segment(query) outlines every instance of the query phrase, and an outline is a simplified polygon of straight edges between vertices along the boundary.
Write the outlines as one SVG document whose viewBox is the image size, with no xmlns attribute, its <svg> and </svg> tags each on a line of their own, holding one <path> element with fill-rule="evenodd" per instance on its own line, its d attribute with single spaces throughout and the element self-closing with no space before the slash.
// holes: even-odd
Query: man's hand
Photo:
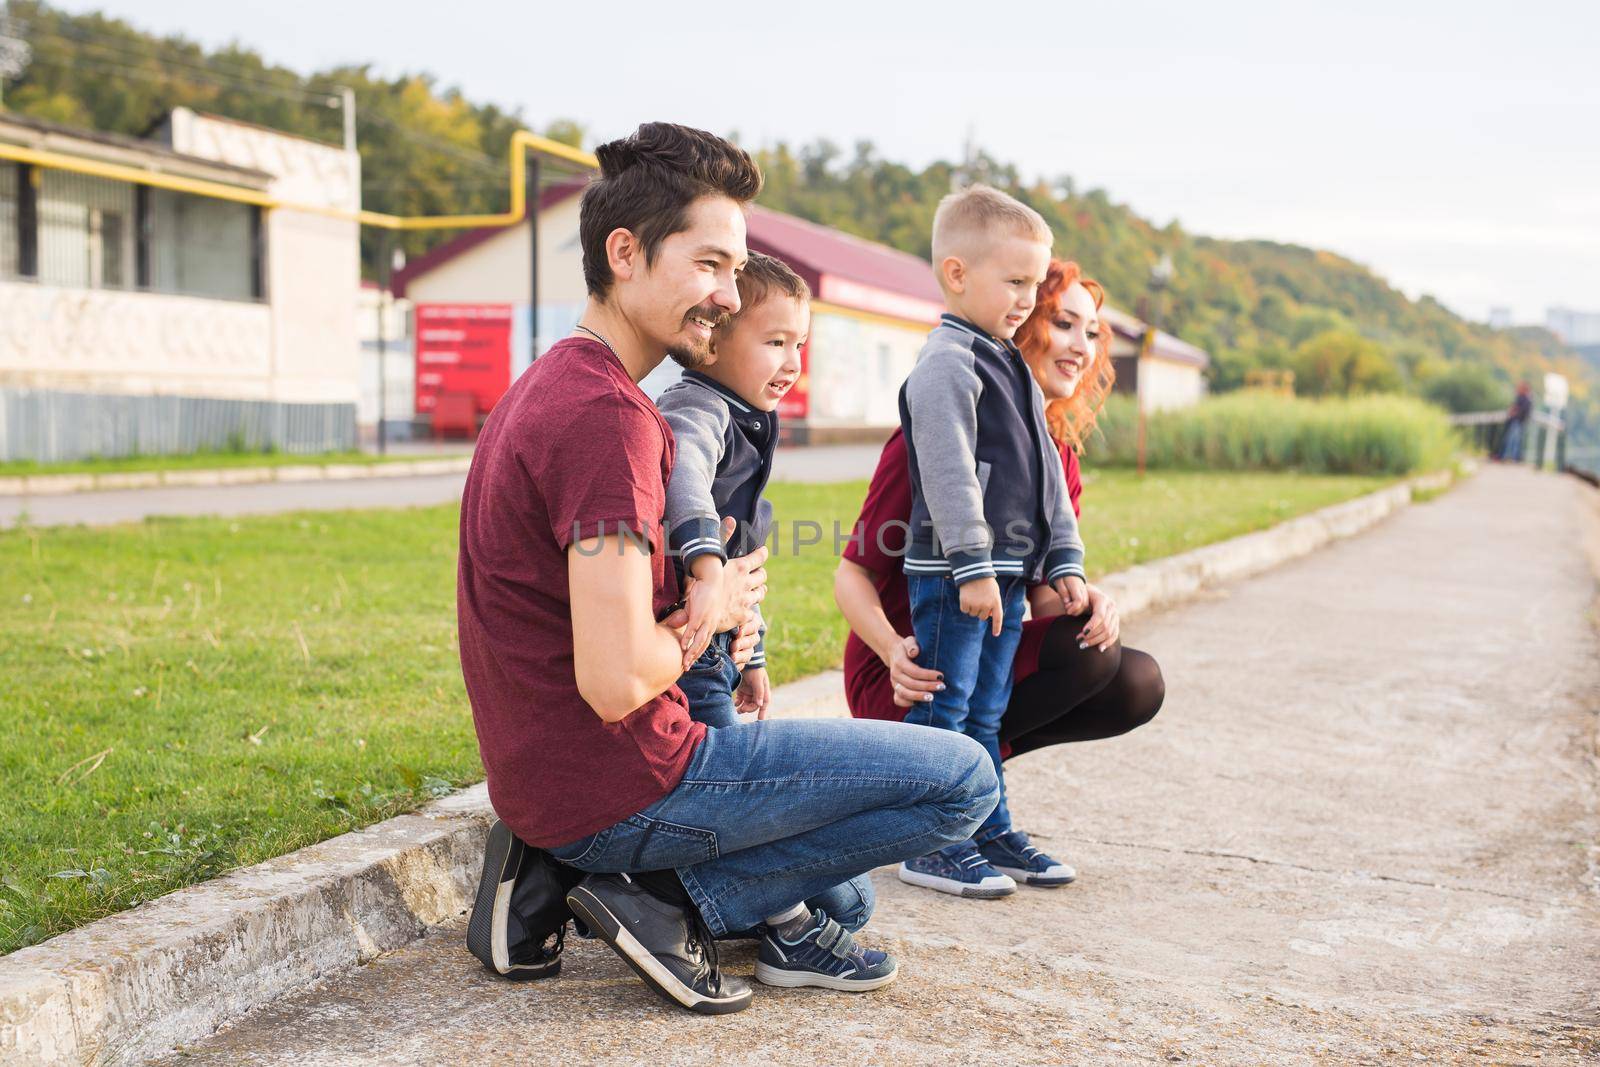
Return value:
<svg viewBox="0 0 1600 1067">
<path fill-rule="evenodd" d="M 889 664 L 890 676 L 893 688 L 894 702 L 897 706 L 908 707 L 933 699 L 933 693 L 944 688 L 941 674 L 935 670 L 918 666 L 915 662 L 921 651 L 914 636 L 905 636 L 894 645 Z"/>
<path fill-rule="evenodd" d="M 743 669 L 753 655 L 754 650 L 760 639 L 761 631 L 761 619 L 755 612 L 751 612 L 736 634 L 730 650 L 731 657 L 736 667 Z"/>
<path fill-rule="evenodd" d="M 1001 633 L 1003 625 L 1003 604 L 997 579 L 993 577 L 971 580 L 959 587 L 960 608 L 963 613 L 982 619 L 990 619 L 992 635 L 997 636 Z"/>
<path fill-rule="evenodd" d="M 723 582 L 723 596 L 715 626 L 715 632 L 742 628 L 747 619 L 753 614 L 752 610 L 766 595 L 766 579 L 765 564 L 770 552 L 764 544 L 747 555 L 730 560 L 724 565 Z M 724 534 L 731 537 L 734 527 L 734 519 L 724 518 Z"/>
<path fill-rule="evenodd" d="M 771 687 L 769 677 L 766 669 L 757 667 L 744 670 L 739 684 L 734 693 L 735 710 L 741 714 L 754 712 L 757 716 L 758 721 L 766 718 L 770 708 L 771 698 Z"/>
<path fill-rule="evenodd" d="M 1094 646 L 1103 652 L 1120 639 L 1120 621 L 1117 607 L 1112 597 L 1090 584 L 1087 588 L 1087 596 L 1092 615 L 1078 637 L 1080 647 Z"/>
<path fill-rule="evenodd" d="M 1088 610 L 1090 606 L 1087 593 L 1087 587 L 1084 580 L 1075 576 L 1067 576 L 1053 580 L 1051 584 L 1062 602 L 1066 615 L 1078 615 Z"/>
</svg>

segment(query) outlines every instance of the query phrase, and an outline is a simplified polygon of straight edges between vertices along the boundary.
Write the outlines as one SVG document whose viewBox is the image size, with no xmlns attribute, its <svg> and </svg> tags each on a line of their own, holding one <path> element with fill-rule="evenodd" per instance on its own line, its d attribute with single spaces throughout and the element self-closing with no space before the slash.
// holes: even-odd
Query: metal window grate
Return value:
<svg viewBox="0 0 1600 1067">
<path fill-rule="evenodd" d="M 63 171 L 32 170 L 32 212 L 22 210 L 23 182 L 29 171 L 9 163 L 0 165 L 0 278 L 30 277 L 42 283 L 77 288 L 145 289 L 153 292 L 246 301 L 260 299 L 260 213 L 248 206 Z M 23 248 L 35 249 L 31 264 Z"/>
</svg>

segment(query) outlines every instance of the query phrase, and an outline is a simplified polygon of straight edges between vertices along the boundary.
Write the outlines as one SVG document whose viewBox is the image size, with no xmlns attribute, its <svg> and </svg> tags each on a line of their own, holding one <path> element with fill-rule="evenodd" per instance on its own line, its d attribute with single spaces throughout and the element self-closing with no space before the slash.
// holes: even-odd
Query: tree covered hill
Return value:
<svg viewBox="0 0 1600 1067">
<path fill-rule="evenodd" d="M 1147 316 L 1213 354 L 1212 386 L 1219 391 L 1239 387 L 1252 367 L 1293 369 L 1300 393 L 1416 392 L 1458 410 L 1493 408 L 1508 401 L 1512 382 L 1557 369 L 1573 381 L 1575 428 L 1581 437 L 1600 437 L 1600 371 L 1543 329 L 1497 330 L 1465 320 L 1429 296 L 1413 301 L 1366 267 L 1330 252 L 1274 242 L 1220 240 L 1189 234 L 1176 222 L 1160 228 L 1098 189 L 1080 189 L 1070 176 L 1025 179 L 1016 166 L 984 156 L 915 168 L 881 158 L 869 142 L 844 149 L 822 140 L 811 144 L 763 146 L 756 151 L 768 179 L 763 204 L 926 256 L 934 208 L 955 182 L 986 181 L 1012 192 L 1042 212 L 1058 236 L 1058 248 L 1103 282 L 1115 304 Z M 15 27 L 33 49 L 33 62 L 5 90 L 3 106 L 36 117 L 135 136 L 145 132 L 171 107 L 184 105 L 332 142 L 341 140 L 338 86 L 355 90 L 365 207 L 401 215 L 503 210 L 506 193 L 506 147 L 512 130 L 528 125 L 567 143 L 581 144 L 584 131 L 570 120 L 532 123 L 518 112 L 474 102 L 422 72 L 385 79 L 368 66 L 345 66 L 302 76 L 237 43 L 213 51 L 179 37 L 160 37 L 100 14 L 72 15 L 35 0 L 13 0 Z M 1176 267 L 1170 285 L 1157 295 L 1149 290 L 1150 268 L 1165 253 Z M 449 233 L 407 233 L 404 247 L 414 255 Z"/>
</svg>

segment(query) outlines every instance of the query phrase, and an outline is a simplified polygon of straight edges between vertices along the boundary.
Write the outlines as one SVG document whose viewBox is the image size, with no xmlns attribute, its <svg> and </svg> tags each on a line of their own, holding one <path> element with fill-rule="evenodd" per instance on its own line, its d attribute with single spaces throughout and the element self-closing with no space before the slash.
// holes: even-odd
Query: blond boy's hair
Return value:
<svg viewBox="0 0 1600 1067">
<path fill-rule="evenodd" d="M 1047 245 L 1053 244 L 1053 235 L 1043 217 L 1036 211 L 1007 194 L 987 185 L 977 184 L 944 197 L 937 208 L 932 227 L 932 258 L 936 266 L 949 256 L 972 259 L 994 241 L 1005 236 L 1016 236 L 1041 242 Z"/>
<path fill-rule="evenodd" d="M 811 293 L 805 281 L 782 260 L 762 253 L 750 251 L 747 262 L 736 281 L 741 305 L 739 314 L 733 316 L 714 331 L 714 337 L 719 340 L 730 332 L 741 316 L 759 306 L 774 295 L 782 295 L 803 303 L 810 302 Z"/>
</svg>

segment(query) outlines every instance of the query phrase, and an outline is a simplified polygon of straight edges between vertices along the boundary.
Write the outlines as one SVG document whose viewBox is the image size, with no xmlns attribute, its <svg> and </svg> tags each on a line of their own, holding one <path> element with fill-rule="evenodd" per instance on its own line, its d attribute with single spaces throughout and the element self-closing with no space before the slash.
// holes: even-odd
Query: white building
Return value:
<svg viewBox="0 0 1600 1067">
<path fill-rule="evenodd" d="M 1589 346 L 1600 345 L 1600 312 L 1588 312 L 1565 308 L 1548 308 L 1546 319 L 1547 328 L 1558 336 L 1567 344 L 1573 346 Z"/>
<path fill-rule="evenodd" d="M 359 159 L 353 152 L 247 124 L 177 108 L 146 140 L 94 133 L 0 114 L 0 459 L 51 460 L 245 446 L 310 451 L 353 446 L 358 389 L 357 290 L 360 273 L 356 222 L 286 207 L 270 208 L 162 189 L 134 178 L 103 176 L 108 167 L 208 182 L 294 204 L 350 212 L 359 209 Z"/>
</svg>

